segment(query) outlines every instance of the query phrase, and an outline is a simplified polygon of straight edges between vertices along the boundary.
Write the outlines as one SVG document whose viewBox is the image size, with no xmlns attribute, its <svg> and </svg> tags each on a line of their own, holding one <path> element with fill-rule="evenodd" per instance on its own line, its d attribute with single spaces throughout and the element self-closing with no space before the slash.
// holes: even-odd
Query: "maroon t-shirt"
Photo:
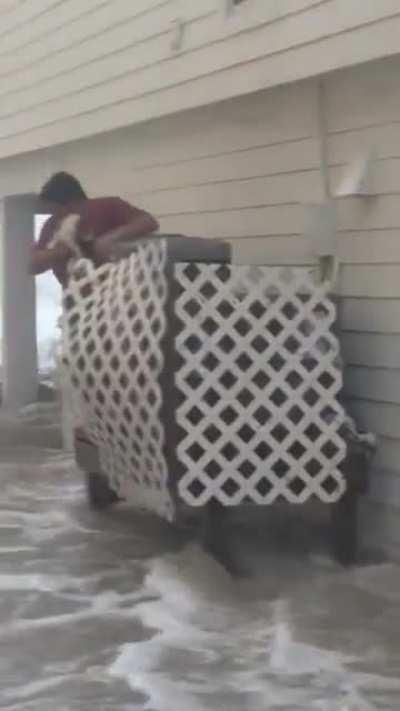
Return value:
<svg viewBox="0 0 400 711">
<path fill-rule="evenodd" d="M 80 220 L 78 224 L 77 235 L 78 240 L 90 236 L 97 238 L 132 221 L 141 211 L 119 198 L 113 197 L 86 199 L 64 207 L 59 208 L 55 214 L 47 220 L 42 229 L 38 242 L 38 248 L 44 248 L 48 247 L 61 222 L 67 215 L 80 215 Z M 61 283 L 65 283 L 65 267 L 54 269 L 54 274 Z"/>
</svg>

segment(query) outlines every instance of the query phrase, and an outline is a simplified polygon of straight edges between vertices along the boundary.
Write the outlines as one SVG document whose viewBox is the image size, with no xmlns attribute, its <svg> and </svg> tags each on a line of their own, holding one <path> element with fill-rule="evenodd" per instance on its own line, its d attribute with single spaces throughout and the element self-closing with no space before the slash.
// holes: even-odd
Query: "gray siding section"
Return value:
<svg viewBox="0 0 400 711">
<path fill-rule="evenodd" d="M 276 2 L 248 0 L 227 16 L 225 0 L 84 0 L 28 0 L 22 3 L 7 2 L 1 17 L 0 40 L 0 156 L 7 156 L 83 137 L 296 80 L 396 53 L 400 28 L 400 8 L 397 0 L 280 0 Z M 175 48 L 176 19 L 181 22 L 184 30 L 181 47 Z"/>
</svg>

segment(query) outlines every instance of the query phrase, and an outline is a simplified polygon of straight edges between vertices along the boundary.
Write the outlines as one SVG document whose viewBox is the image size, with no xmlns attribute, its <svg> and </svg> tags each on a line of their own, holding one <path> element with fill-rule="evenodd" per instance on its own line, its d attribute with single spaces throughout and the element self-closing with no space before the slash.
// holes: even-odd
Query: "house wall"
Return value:
<svg viewBox="0 0 400 711">
<path fill-rule="evenodd" d="M 0 194 L 35 191 L 52 170 L 67 169 L 78 174 L 93 194 L 117 193 L 157 213 L 163 231 L 178 231 L 191 235 L 222 237 L 232 240 L 237 261 L 308 264 L 314 262 L 313 247 L 304 234 L 307 203 L 324 199 L 319 133 L 317 81 L 311 79 L 171 116 L 110 133 L 0 162 Z M 338 255 L 342 265 L 338 291 L 343 298 L 342 309 L 343 344 L 347 362 L 346 387 L 350 406 L 360 423 L 378 433 L 381 447 L 375 464 L 380 476 L 374 477 L 373 497 L 400 505 L 400 86 L 399 82 L 400 58 L 391 58 L 331 74 L 324 79 L 328 140 L 329 175 L 333 194 L 358 158 L 371 148 L 377 153 L 372 175 L 375 197 L 338 199 Z"/>
<path fill-rule="evenodd" d="M 400 28 L 400 7 L 397 0 L 246 0 L 227 15 L 228 0 L 99 0 L 14 0 L 5 0 L 0 10 L 0 156 L 7 156 L 83 137 L 282 84 L 397 53 Z M 183 22 L 182 45 L 176 50 L 177 20 Z"/>
</svg>

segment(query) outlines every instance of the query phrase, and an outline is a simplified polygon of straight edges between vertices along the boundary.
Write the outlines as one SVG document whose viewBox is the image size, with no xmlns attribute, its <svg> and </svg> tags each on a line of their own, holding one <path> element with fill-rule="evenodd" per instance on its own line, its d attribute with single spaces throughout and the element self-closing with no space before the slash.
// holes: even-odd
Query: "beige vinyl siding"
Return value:
<svg viewBox="0 0 400 711">
<path fill-rule="evenodd" d="M 313 264 L 313 248 L 304 233 L 306 204 L 323 199 L 323 183 L 320 171 L 321 158 L 318 130 L 317 82 L 311 79 L 152 121 L 95 137 L 0 162 L 0 194 L 35 190 L 49 173 L 59 168 L 75 171 L 94 194 L 119 194 L 158 214 L 162 230 L 203 236 L 224 237 L 232 241 L 236 262 Z M 339 224 L 337 253 L 342 266 L 337 290 L 341 296 L 340 313 L 346 369 L 346 391 L 350 408 L 361 424 L 377 432 L 381 442 L 376 464 L 375 496 L 400 499 L 400 262 L 400 58 L 394 58 L 334 73 L 325 79 L 328 126 L 328 159 L 333 193 L 354 162 L 372 147 L 377 155 L 372 177 L 375 195 L 368 198 L 353 197 L 337 200 Z"/>
<path fill-rule="evenodd" d="M 376 369 L 371 378 L 371 367 L 365 363 L 366 358 L 350 358 L 354 365 L 349 366 L 346 374 L 347 392 L 354 398 L 366 399 L 372 401 L 386 402 L 392 404 L 396 404 L 400 403 L 400 368 L 397 367 L 399 362 L 398 356 L 393 368 L 393 360 L 385 364 L 379 359 L 379 368 Z M 400 351 L 397 347 L 397 356 Z M 390 369 L 384 366 L 388 365 Z"/>
<path fill-rule="evenodd" d="M 377 432 L 380 440 L 380 448 L 375 464 L 377 474 L 372 494 L 378 499 L 399 503 L 400 449 L 400 150 L 400 86 L 398 82 L 399 59 L 395 58 L 333 75 L 326 80 L 327 111 L 329 134 L 329 163 L 337 166 L 331 169 L 332 186 L 335 190 L 351 164 L 371 148 L 375 152 L 376 160 L 371 178 L 374 196 L 339 200 L 340 255 L 344 264 L 340 286 L 343 299 L 341 315 L 344 353 L 348 367 L 346 371 L 346 389 L 349 399 L 349 407 L 362 425 Z"/>
<path fill-rule="evenodd" d="M 188 234 L 218 237 L 239 241 L 243 238 L 279 238 L 277 257 L 285 253 L 280 239 L 291 240 L 296 235 L 301 238 L 304 222 L 304 203 L 320 200 L 323 194 L 320 172 L 320 146 L 317 138 L 316 87 L 311 82 L 297 86 L 277 88 L 266 94 L 234 100 L 212 107 L 148 125 L 146 133 L 146 151 L 142 151 L 129 166 L 132 184 L 138 186 L 137 198 L 144 206 L 159 214 L 164 231 L 182 231 Z"/>
<path fill-rule="evenodd" d="M 397 0 L 291 0 L 248 0 L 227 17 L 225 13 L 225 0 L 97 0 L 28 0 L 3 15 L 0 35 L 0 155 L 6 156 L 70 140 L 214 102 L 397 52 L 400 27 L 400 8 Z M 176 19 L 184 23 L 183 43 L 178 52 L 173 49 Z"/>
</svg>

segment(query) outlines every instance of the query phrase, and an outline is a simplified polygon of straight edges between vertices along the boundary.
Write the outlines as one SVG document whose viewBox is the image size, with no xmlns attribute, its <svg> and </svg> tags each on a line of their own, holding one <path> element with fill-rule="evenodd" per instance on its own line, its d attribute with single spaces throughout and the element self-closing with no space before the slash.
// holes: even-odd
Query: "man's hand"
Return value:
<svg viewBox="0 0 400 711">
<path fill-rule="evenodd" d="M 72 248 L 66 243 L 62 241 L 54 245 L 55 246 L 51 250 L 47 250 L 52 252 L 54 258 L 57 263 L 63 263 L 68 261 L 74 254 Z"/>
<path fill-rule="evenodd" d="M 114 259 L 118 254 L 118 247 L 121 243 L 132 242 L 139 240 L 157 230 L 159 226 L 157 221 L 147 212 L 137 210 L 137 214 L 134 220 L 94 240 L 93 245 L 93 257 L 96 264 L 103 264 Z"/>
<path fill-rule="evenodd" d="M 73 253 L 70 247 L 64 243 L 60 242 L 51 248 L 41 248 L 36 245 L 33 246 L 30 259 L 29 272 L 34 275 L 37 275 L 58 267 L 66 267 L 69 260 L 73 255 Z"/>
</svg>

